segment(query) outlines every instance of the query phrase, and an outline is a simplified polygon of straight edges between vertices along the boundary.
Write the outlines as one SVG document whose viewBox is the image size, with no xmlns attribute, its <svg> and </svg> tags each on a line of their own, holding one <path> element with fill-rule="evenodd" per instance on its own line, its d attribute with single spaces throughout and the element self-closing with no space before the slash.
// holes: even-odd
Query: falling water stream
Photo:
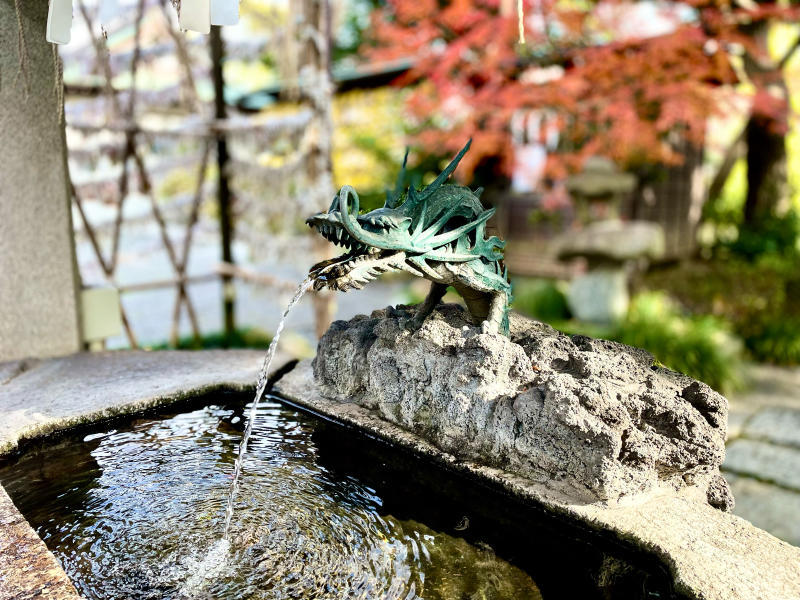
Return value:
<svg viewBox="0 0 800 600">
<path fill-rule="evenodd" d="M 270 344 L 267 350 L 258 376 L 256 392 L 248 417 L 248 421 L 239 446 L 238 455 L 234 464 L 234 471 L 227 502 L 223 538 L 224 543 L 229 541 L 230 529 L 234 511 L 234 506 L 239 487 L 238 483 L 247 449 L 248 442 L 251 435 L 258 410 L 258 406 L 264 394 L 267 385 L 270 366 L 274 358 L 279 340 L 288 315 L 292 309 L 299 301 L 312 285 L 314 281 L 312 277 L 307 277 L 300 285 L 284 311 Z"/>
<path fill-rule="evenodd" d="M 278 326 L 265 354 L 258 376 L 255 395 L 247 419 L 247 423 L 238 448 L 238 454 L 235 460 L 233 475 L 227 498 L 223 536 L 213 544 L 199 566 L 187 581 L 185 591 L 191 594 L 201 588 L 204 582 L 214 578 L 224 569 L 230 550 L 230 530 L 235 508 L 235 503 L 239 488 L 239 481 L 248 445 L 258 413 L 258 408 L 267 386 L 269 373 L 288 314 L 313 284 L 314 280 L 310 275 L 300 285 L 281 316 Z"/>
</svg>

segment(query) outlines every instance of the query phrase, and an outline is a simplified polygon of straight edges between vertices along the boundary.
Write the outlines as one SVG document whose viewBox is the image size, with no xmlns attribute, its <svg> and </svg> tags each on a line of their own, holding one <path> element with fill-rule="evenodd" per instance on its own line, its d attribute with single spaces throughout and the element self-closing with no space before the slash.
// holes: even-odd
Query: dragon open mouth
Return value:
<svg viewBox="0 0 800 600">
<path fill-rule="evenodd" d="M 361 289 L 365 285 L 387 271 L 401 269 L 406 254 L 401 251 L 385 250 L 362 243 L 352 237 L 341 222 L 338 211 L 316 215 L 308 219 L 307 224 L 315 229 L 327 240 L 345 249 L 345 253 L 335 258 L 322 261 L 314 265 L 308 273 L 315 279 L 314 290 L 326 288 L 339 291 L 346 291 L 350 289 Z"/>
<path fill-rule="evenodd" d="M 399 269 L 405 257 L 405 253 L 381 250 L 360 254 L 349 252 L 339 257 L 319 263 L 313 267 L 310 272 L 315 279 L 314 286 L 315 291 L 325 288 L 341 291 L 346 291 L 350 289 L 359 289 L 385 272 Z"/>
<path fill-rule="evenodd" d="M 358 253 L 362 253 L 370 251 L 376 251 L 379 249 L 371 247 L 352 238 L 340 221 L 337 213 L 325 213 L 307 219 L 306 223 L 317 230 L 325 239 L 345 249 L 349 252 Z"/>
</svg>

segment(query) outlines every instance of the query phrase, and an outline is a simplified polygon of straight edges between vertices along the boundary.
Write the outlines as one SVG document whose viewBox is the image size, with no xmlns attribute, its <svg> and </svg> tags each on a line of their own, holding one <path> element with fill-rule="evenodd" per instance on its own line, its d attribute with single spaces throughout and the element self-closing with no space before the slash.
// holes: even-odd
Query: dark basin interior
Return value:
<svg viewBox="0 0 800 600">
<path fill-rule="evenodd" d="M 227 560 L 208 560 L 221 535 L 230 476 L 250 396 L 220 392 L 166 412 L 108 422 L 32 447 L 0 467 L 0 482 L 66 570 L 81 594 L 88 598 L 317 598 L 536 599 L 677 598 L 665 569 L 655 559 L 607 536 L 573 525 L 537 507 L 375 439 L 287 405 L 272 396 L 261 407 L 245 463 Z"/>
</svg>

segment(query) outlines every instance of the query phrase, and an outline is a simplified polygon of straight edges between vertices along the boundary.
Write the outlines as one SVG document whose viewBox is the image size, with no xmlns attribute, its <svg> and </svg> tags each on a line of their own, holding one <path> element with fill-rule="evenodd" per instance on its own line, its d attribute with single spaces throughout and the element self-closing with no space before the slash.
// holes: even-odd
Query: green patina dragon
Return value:
<svg viewBox="0 0 800 600">
<path fill-rule="evenodd" d="M 420 327 L 442 298 L 450 285 L 461 294 L 475 324 L 481 323 L 485 332 L 508 334 L 508 310 L 511 299 L 511 285 L 502 261 L 505 242 L 494 236 L 485 239 L 485 226 L 495 209 L 484 210 L 479 198 L 482 189 L 472 190 L 463 186 L 445 183 L 469 148 L 471 140 L 431 184 L 419 190 L 410 185 L 404 192 L 407 153 L 394 191 L 388 191 L 384 207 L 359 215 L 359 197 L 351 186 L 343 186 L 327 211 L 308 218 L 306 223 L 317 230 L 323 237 L 347 250 L 344 255 L 315 264 L 310 270 L 315 289 L 349 290 L 359 289 L 382 273 L 394 270 L 403 270 L 433 282 L 428 296 L 420 305 L 410 327 Z"/>
</svg>

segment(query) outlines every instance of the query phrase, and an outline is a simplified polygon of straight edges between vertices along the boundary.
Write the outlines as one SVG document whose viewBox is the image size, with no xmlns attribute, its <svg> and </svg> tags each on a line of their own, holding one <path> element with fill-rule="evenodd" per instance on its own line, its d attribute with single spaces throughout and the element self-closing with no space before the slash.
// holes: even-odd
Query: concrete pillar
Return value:
<svg viewBox="0 0 800 600">
<path fill-rule="evenodd" d="M 76 265 L 68 189 L 65 132 L 59 109 L 61 100 L 56 86 L 56 65 L 52 46 L 45 41 L 48 0 L 18 0 L 19 15 L 15 9 L 15 0 L 0 0 L 0 360 L 68 354 L 80 349 L 79 296 L 79 277 Z M 20 20 L 22 25 L 24 51 L 20 53 Z"/>
</svg>

